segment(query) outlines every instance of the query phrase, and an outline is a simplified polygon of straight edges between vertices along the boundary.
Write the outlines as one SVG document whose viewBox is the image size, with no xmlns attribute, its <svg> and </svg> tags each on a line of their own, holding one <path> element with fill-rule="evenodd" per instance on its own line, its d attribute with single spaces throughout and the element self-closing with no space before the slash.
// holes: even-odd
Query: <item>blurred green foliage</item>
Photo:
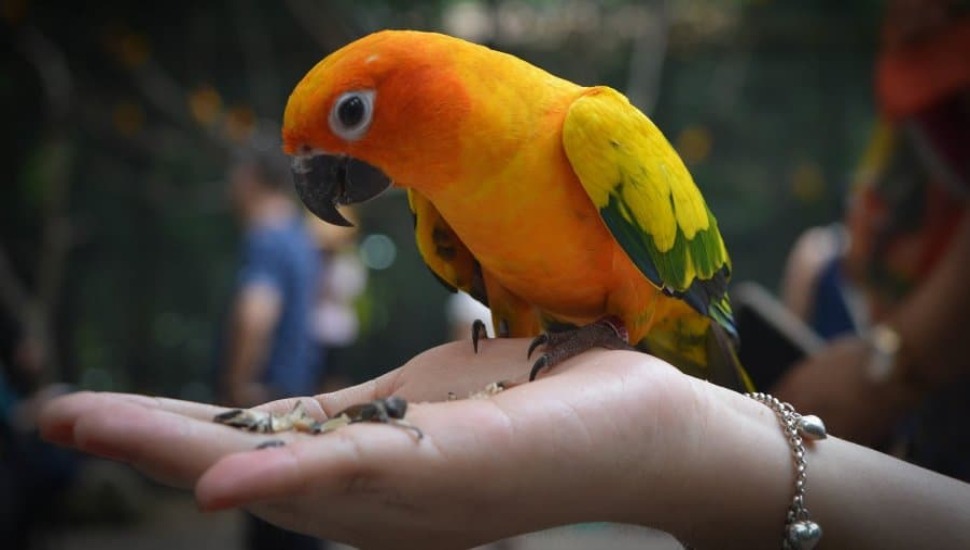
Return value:
<svg viewBox="0 0 970 550">
<path fill-rule="evenodd" d="M 1 315 L 23 321 L 35 310 L 49 334 L 58 376 L 98 389 L 120 389 L 205 398 L 234 274 L 237 233 L 225 199 L 224 173 L 227 151 L 256 132 L 275 132 L 289 90 L 324 54 L 371 30 L 406 27 L 461 32 L 584 84 L 605 83 L 629 92 L 654 119 L 683 154 L 718 217 L 735 262 L 735 277 L 775 285 L 788 247 L 803 228 L 837 219 L 846 185 L 872 120 L 871 70 L 881 2 L 675 0 L 668 2 L 562 0 L 506 1 L 340 1 L 94 2 L 8 0 L 3 3 L 0 57 L 0 102 L 4 115 L 0 195 L 0 248 L 9 260 L 0 280 L 0 296 L 27 295 L 19 310 L 10 296 L 0 302 Z M 362 210 L 363 232 L 387 234 L 397 245 L 397 260 L 389 269 L 373 272 L 361 305 L 365 332 L 346 358 L 358 380 L 385 370 L 447 337 L 442 303 L 447 293 L 428 275 L 412 244 L 411 223 L 402 194 L 375 201 Z"/>
</svg>

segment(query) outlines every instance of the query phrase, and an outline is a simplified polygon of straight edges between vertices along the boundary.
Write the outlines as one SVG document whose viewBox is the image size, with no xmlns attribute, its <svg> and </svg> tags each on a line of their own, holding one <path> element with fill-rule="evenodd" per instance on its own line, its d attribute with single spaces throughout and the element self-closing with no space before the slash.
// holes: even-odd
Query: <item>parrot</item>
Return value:
<svg viewBox="0 0 970 550">
<path fill-rule="evenodd" d="M 500 337 L 532 337 L 527 356 L 542 347 L 529 378 L 591 348 L 636 349 L 663 359 L 686 373 L 742 392 L 753 387 L 737 356 L 737 332 L 727 291 L 732 266 L 716 220 L 682 160 L 657 126 L 621 93 L 607 86 L 582 86 L 558 77 L 515 56 L 440 33 L 386 29 L 360 38 L 325 57 L 304 76 L 290 94 L 283 116 L 282 144 L 291 161 L 297 194 L 310 212 L 333 225 L 350 225 L 337 207 L 366 201 L 393 187 L 406 189 L 418 250 L 431 272 L 451 290 L 466 292 L 490 308 L 495 334 Z M 477 353 L 484 325 L 472 329 Z"/>
</svg>

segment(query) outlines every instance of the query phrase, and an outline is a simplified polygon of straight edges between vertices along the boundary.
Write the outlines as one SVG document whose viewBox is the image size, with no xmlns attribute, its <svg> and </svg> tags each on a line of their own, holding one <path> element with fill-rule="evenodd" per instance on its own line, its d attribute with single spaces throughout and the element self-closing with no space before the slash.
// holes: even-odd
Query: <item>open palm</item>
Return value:
<svg viewBox="0 0 970 550">
<path fill-rule="evenodd" d="M 412 432 L 383 424 L 355 424 L 324 435 L 287 433 L 271 436 L 286 441 L 286 446 L 256 450 L 269 436 L 242 432 L 211 422 L 214 415 L 226 409 L 204 404 L 126 394 L 81 393 L 56 400 L 46 409 L 41 425 L 46 438 L 91 453 L 123 460 L 161 482 L 194 490 L 204 510 L 242 506 L 272 522 L 291 529 L 367 547 L 413 542 L 425 547 L 465 546 L 554 525 L 591 520 L 632 521 L 645 510 L 633 504 L 645 487 L 657 486 L 657 471 L 676 479 L 674 465 L 688 455 L 685 442 L 696 441 L 705 425 L 707 394 L 697 391 L 697 382 L 650 356 L 633 352 L 591 351 L 567 363 L 537 381 L 519 385 L 488 399 L 448 400 L 449 393 L 463 397 L 499 380 L 521 379 L 528 371 L 525 340 L 488 340 L 476 355 L 468 342 L 449 344 L 424 352 L 400 368 L 368 383 L 334 393 L 303 399 L 311 414 L 322 418 L 353 404 L 395 394 L 411 401 L 407 419 L 424 430 L 425 438 L 417 441 Z M 293 406 L 293 399 L 264 404 L 263 409 L 281 412 Z"/>
</svg>

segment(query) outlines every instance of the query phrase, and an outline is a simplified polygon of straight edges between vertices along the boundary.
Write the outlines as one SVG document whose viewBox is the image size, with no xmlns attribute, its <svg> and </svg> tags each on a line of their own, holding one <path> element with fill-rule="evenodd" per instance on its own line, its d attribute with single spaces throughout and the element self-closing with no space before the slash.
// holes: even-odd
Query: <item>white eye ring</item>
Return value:
<svg viewBox="0 0 970 550">
<path fill-rule="evenodd" d="M 328 119 L 330 129 L 339 137 L 348 141 L 355 141 L 361 139 L 366 133 L 371 123 L 373 115 L 375 94 L 374 90 L 359 90 L 343 93 L 334 103 Z"/>
</svg>

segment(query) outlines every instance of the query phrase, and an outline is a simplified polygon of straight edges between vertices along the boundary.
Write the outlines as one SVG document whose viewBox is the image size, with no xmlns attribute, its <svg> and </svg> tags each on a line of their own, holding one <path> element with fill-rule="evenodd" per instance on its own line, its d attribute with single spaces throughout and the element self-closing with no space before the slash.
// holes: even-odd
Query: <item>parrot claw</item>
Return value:
<svg viewBox="0 0 970 550">
<path fill-rule="evenodd" d="M 482 320 L 476 319 L 473 323 L 471 328 L 473 348 L 475 353 L 477 354 L 479 349 L 479 344 L 481 340 L 488 340 L 487 328 L 485 324 Z"/>
<path fill-rule="evenodd" d="M 534 381 L 540 371 L 548 366 L 550 361 L 549 356 L 544 354 L 538 358 L 538 359 L 533 365 L 529 375 L 529 380 L 530 382 Z"/>
<path fill-rule="evenodd" d="M 550 338 L 547 333 L 543 333 L 533 339 L 528 349 L 527 354 L 527 359 L 530 359 L 535 349 L 550 342 Z M 535 367 L 533 370 L 535 371 Z M 534 377 L 530 377 L 530 379 Z"/>
<path fill-rule="evenodd" d="M 543 333 L 536 337 L 530 344 L 527 357 L 531 357 L 533 352 L 540 347 L 545 347 L 545 352 L 534 363 L 530 372 L 529 381 L 534 381 L 540 371 L 544 369 L 550 369 L 567 360 L 588 350 L 596 347 L 615 350 L 622 349 L 629 350 L 636 349 L 628 344 L 625 328 L 620 320 L 614 317 L 606 317 L 593 323 L 575 329 L 554 333 Z"/>
</svg>

